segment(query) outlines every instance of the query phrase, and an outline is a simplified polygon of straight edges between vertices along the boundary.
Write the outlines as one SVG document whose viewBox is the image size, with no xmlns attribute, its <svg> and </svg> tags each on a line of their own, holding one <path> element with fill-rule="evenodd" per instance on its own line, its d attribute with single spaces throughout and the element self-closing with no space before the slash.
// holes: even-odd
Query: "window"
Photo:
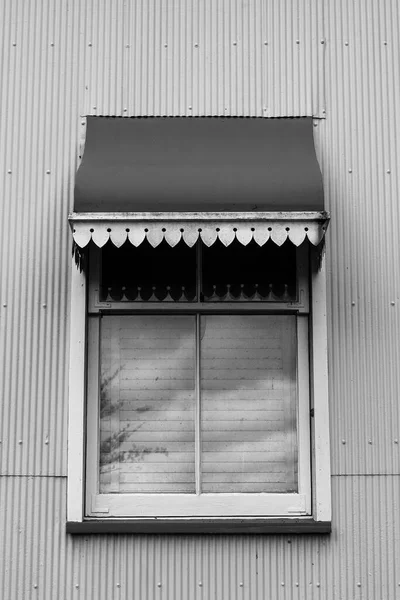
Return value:
<svg viewBox="0 0 400 600">
<path fill-rule="evenodd" d="M 297 249 L 289 240 L 280 247 L 269 241 L 263 246 L 252 243 L 245 247 L 235 241 L 228 248 L 219 242 L 207 248 L 201 241 L 191 248 L 182 242 L 172 248 L 164 242 L 154 249 L 145 241 L 136 248 L 127 242 L 119 249 L 110 242 L 101 250 L 92 245 L 90 251 L 87 314 L 88 330 L 86 416 L 86 518 L 255 518 L 304 516 L 312 514 L 309 364 L 310 291 L 309 286 L 309 245 L 306 241 Z"/>
<path fill-rule="evenodd" d="M 68 476 L 68 530 L 95 531 L 109 526 L 112 531 L 190 531 L 236 531 L 254 527 L 259 531 L 277 531 L 282 524 L 287 528 L 329 530 L 330 488 L 324 259 L 320 252 L 329 218 L 324 205 L 322 178 L 315 151 L 312 118 L 128 118 L 87 117 L 84 155 L 75 178 L 74 211 L 69 216 L 78 261 L 85 271 L 73 270 L 71 292 L 71 335 Z"/>
</svg>

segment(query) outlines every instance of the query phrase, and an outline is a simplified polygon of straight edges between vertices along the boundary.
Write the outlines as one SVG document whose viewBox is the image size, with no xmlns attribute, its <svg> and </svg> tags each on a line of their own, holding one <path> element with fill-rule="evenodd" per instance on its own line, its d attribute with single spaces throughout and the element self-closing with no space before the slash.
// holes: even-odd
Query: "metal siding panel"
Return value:
<svg viewBox="0 0 400 600">
<path fill-rule="evenodd" d="M 332 535 L 215 536 L 211 535 L 185 536 L 119 535 L 72 536 L 65 534 L 64 526 L 66 491 L 66 478 L 42 477 L 3 477 L 0 489 L 0 553 L 3 558 L 0 564 L 0 594 L 2 598 L 51 600 L 61 598 L 108 600 L 112 598 L 174 599 L 197 600 L 204 597 L 208 600 L 274 600 L 327 598 L 326 600 L 355 598 L 397 600 L 399 588 L 398 566 L 400 559 L 400 476 L 384 477 L 333 477 L 334 531 Z"/>
<path fill-rule="evenodd" d="M 245 1 L 215 0 L 165 3 L 159 0 L 113 3 L 112 8 L 104 0 L 91 4 L 83 25 L 82 42 L 85 59 L 85 101 L 81 109 L 83 114 L 131 116 L 144 115 L 181 116 L 218 115 L 258 116 L 322 116 L 324 107 L 323 72 L 323 8 L 314 0 L 299 0 L 295 2 L 274 0 L 266 5 L 259 0 Z"/>
<path fill-rule="evenodd" d="M 329 101 L 327 119 L 318 123 L 315 129 L 317 152 L 321 158 L 327 204 L 332 216 L 328 236 L 328 252 L 330 271 L 329 309 L 330 321 L 330 390 L 333 457 L 333 473 L 391 474 L 400 472 L 400 413 L 398 404 L 399 378 L 399 343 L 400 276 L 398 263 L 399 191 L 399 140 L 395 133 L 399 130 L 399 72 L 398 68 L 399 40 L 399 12 L 397 3 L 388 1 L 379 3 L 372 0 L 361 5 L 344 2 L 326 8 L 327 40 L 326 88 Z"/>
<path fill-rule="evenodd" d="M 0 118 L 0 134 L 2 142 L 1 211 L 1 353 L 2 361 L 0 422 L 2 446 L 1 467 L 3 473 L 34 474 L 65 474 L 65 424 L 67 321 L 67 313 L 70 237 L 65 225 L 76 162 L 77 107 L 73 94 L 76 66 L 73 60 L 74 33 L 68 11 L 57 6 L 52 9 L 44 3 L 2 3 L 9 26 L 4 28 L 1 72 L 3 95 L 3 108 Z M 62 20 L 63 31 L 58 30 Z"/>
</svg>

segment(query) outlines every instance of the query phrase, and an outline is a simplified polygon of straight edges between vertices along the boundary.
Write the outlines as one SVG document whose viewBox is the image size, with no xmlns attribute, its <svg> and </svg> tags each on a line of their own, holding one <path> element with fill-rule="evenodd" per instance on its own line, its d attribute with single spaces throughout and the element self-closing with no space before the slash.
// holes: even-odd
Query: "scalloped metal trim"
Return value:
<svg viewBox="0 0 400 600">
<path fill-rule="evenodd" d="M 324 237 L 329 221 L 329 213 L 265 213 L 254 218 L 255 213 L 233 214 L 229 216 L 213 214 L 211 218 L 205 218 L 203 214 L 185 215 L 180 220 L 178 214 L 171 217 L 158 213 L 151 219 L 138 216 L 110 214 L 82 214 L 76 213 L 69 217 L 75 243 L 82 249 L 92 240 L 100 249 L 110 240 L 117 247 L 122 246 L 127 240 L 135 246 L 140 245 L 145 238 L 155 248 L 165 239 L 172 248 L 182 240 L 191 248 L 200 238 L 205 245 L 210 246 L 218 239 L 227 247 L 236 239 L 245 246 L 253 239 L 260 247 L 270 240 L 280 247 L 288 238 L 297 247 L 307 238 L 313 246 L 318 246 Z"/>
</svg>

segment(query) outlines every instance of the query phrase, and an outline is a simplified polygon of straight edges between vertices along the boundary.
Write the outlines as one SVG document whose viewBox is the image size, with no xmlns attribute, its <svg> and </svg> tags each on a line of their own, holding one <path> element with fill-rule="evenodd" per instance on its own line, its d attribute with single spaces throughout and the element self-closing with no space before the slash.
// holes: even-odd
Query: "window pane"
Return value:
<svg viewBox="0 0 400 600">
<path fill-rule="evenodd" d="M 245 301 L 292 302 L 297 299 L 296 270 L 296 247 L 289 241 L 279 247 L 271 241 L 261 247 L 254 241 L 245 246 L 236 240 L 226 248 L 218 239 L 211 247 L 203 246 L 202 276 L 202 299 L 207 302 L 230 301 Z"/>
<path fill-rule="evenodd" d="M 100 455 L 100 493 L 195 492 L 194 430 L 195 391 L 195 318 L 191 316 L 118 316 L 114 315 L 101 318 L 101 361 L 100 426 L 101 432 Z"/>
<path fill-rule="evenodd" d="M 110 241 L 102 250 L 101 280 L 100 297 L 101 301 L 130 301 L 141 302 L 145 301 L 184 302 L 196 300 L 196 249 L 189 247 L 182 241 L 172 248 L 165 240 L 154 248 L 145 240 L 138 247 L 134 247 L 129 241 L 120 248 L 116 248 Z"/>
<path fill-rule="evenodd" d="M 296 412 L 296 316 L 221 316 L 201 316 L 201 374 L 202 492 L 292 492 L 297 490 Z"/>
</svg>

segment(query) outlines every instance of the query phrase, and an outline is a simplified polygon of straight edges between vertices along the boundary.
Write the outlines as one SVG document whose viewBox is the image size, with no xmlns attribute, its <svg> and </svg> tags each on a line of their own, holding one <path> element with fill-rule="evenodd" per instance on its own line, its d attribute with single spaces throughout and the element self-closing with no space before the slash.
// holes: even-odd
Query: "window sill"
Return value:
<svg viewBox="0 0 400 600">
<path fill-rule="evenodd" d="M 181 519 L 101 520 L 92 519 L 81 522 L 68 521 L 66 525 L 66 532 L 72 534 L 124 534 L 128 533 L 147 534 L 258 534 L 280 534 L 331 533 L 331 523 L 327 521 L 316 521 L 311 518 L 306 518 L 250 519 L 193 519 L 189 520 Z"/>
</svg>

